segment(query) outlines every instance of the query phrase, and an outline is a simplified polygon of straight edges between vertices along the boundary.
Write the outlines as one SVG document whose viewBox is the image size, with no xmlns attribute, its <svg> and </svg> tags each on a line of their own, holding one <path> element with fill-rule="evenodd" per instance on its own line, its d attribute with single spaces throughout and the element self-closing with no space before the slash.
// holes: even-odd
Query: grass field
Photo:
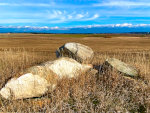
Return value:
<svg viewBox="0 0 150 113">
<path fill-rule="evenodd" d="M 64 78 L 58 85 L 55 91 L 46 93 L 47 94 L 40 98 L 27 99 L 14 101 L 1 99 L 0 102 L 0 111 L 5 112 L 119 112 L 117 111 L 124 112 L 150 112 L 150 35 L 132 34 L 0 34 L 0 88 L 2 88 L 9 79 L 16 76 L 20 72 L 26 68 L 39 64 L 46 61 L 56 59 L 55 53 L 56 49 L 62 45 L 67 42 L 76 42 L 87 45 L 92 48 L 95 52 L 95 56 L 92 64 L 96 65 L 100 65 L 108 58 L 112 57 L 117 58 L 125 62 L 134 66 L 140 70 L 140 79 L 134 79 L 127 77 L 125 77 L 120 74 L 116 72 L 111 73 L 107 73 L 100 75 L 98 74 L 94 75 L 91 73 L 82 74 L 77 78 L 69 80 Z"/>
</svg>

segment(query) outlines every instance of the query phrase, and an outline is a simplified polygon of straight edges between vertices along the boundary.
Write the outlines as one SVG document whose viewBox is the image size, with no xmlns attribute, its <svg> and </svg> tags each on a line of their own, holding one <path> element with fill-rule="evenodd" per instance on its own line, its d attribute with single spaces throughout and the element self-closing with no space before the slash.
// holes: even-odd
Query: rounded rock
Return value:
<svg viewBox="0 0 150 113">
<path fill-rule="evenodd" d="M 79 43 L 71 42 L 69 43 L 67 43 L 60 47 L 56 52 L 56 56 L 57 58 L 60 57 L 68 57 L 72 58 L 81 63 L 87 63 L 87 64 L 92 62 L 94 55 L 94 54 L 93 50 L 89 47 L 85 45 Z"/>
<path fill-rule="evenodd" d="M 108 66 L 115 69 L 120 72 L 128 76 L 133 77 L 137 77 L 139 75 L 139 71 L 134 67 L 123 62 L 117 59 L 113 58 L 110 58 L 106 59 L 106 60 L 104 64 L 105 66 L 102 67 L 107 67 Z"/>
</svg>

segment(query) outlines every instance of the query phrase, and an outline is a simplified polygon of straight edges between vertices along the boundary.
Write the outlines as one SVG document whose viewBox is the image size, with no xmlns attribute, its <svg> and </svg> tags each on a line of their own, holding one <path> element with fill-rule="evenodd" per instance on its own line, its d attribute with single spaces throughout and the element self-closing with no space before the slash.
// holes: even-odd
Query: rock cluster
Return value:
<svg viewBox="0 0 150 113">
<path fill-rule="evenodd" d="M 50 91 L 54 90 L 57 84 L 57 81 L 62 79 L 63 77 L 72 78 L 78 76 L 81 72 L 85 72 L 93 67 L 89 64 L 81 64 L 73 59 L 65 57 L 63 57 L 53 61 L 49 61 L 37 66 L 34 66 L 25 70 L 24 74 L 18 78 L 13 78 L 9 81 L 6 83 L 5 87 L 4 87 L 0 90 L 0 94 L 6 99 L 21 99 L 26 98 L 39 97 L 46 93 L 47 91 L 52 90 Z"/>
<path fill-rule="evenodd" d="M 43 95 L 50 90 L 50 91 L 54 90 L 57 85 L 58 81 L 62 79 L 64 77 L 71 78 L 79 76 L 81 72 L 82 73 L 85 72 L 91 69 L 94 73 L 98 72 L 93 69 L 93 67 L 91 63 L 94 57 L 94 53 L 92 49 L 90 47 L 77 43 L 66 43 L 57 50 L 56 53 L 57 60 L 45 62 L 40 65 L 29 68 L 24 71 L 24 74 L 17 78 L 13 78 L 5 84 L 5 85 L 0 91 L 1 96 L 6 99 L 21 99 L 26 98 L 39 97 Z M 106 68 L 106 71 L 108 67 L 110 67 L 119 71 L 120 72 L 130 76 L 138 76 L 138 71 L 134 68 L 114 58 L 108 58 L 102 66 L 102 69 Z"/>
</svg>

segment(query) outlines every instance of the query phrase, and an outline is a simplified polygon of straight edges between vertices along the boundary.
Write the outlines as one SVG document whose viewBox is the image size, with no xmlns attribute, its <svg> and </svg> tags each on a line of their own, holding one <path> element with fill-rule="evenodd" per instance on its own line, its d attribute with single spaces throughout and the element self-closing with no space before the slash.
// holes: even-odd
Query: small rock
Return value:
<svg viewBox="0 0 150 113">
<path fill-rule="evenodd" d="M 74 42 L 70 43 L 67 43 L 60 47 L 56 52 L 56 56 L 57 58 L 59 57 L 63 57 L 63 56 L 72 58 L 81 63 L 87 63 L 87 64 L 92 62 L 94 55 L 94 54 L 93 50 L 89 47 L 79 43 L 75 43 Z"/>
<path fill-rule="evenodd" d="M 58 80 L 60 80 L 64 77 L 70 78 L 77 77 L 80 73 L 85 72 L 93 67 L 92 66 L 92 65 L 85 64 L 81 64 L 74 60 L 75 59 L 67 58 L 68 57 L 64 58 L 63 57 L 59 59 L 54 61 L 49 61 L 42 64 L 38 66 L 34 66 L 25 70 L 25 74 L 17 78 L 13 78 L 5 84 L 5 88 L 4 86 L 0 91 L 1 96 L 6 99 L 21 99 L 26 98 L 39 97 L 43 95 L 51 89 L 51 91 L 54 90 L 57 84 Z"/>
<path fill-rule="evenodd" d="M 102 65 L 102 70 L 100 71 L 104 71 L 108 69 L 105 68 L 108 67 L 108 66 L 114 69 L 115 69 L 120 72 L 128 76 L 133 77 L 137 77 L 139 75 L 139 71 L 135 68 L 117 59 L 113 58 L 110 58 L 106 59 L 106 60 L 103 66 Z"/>
</svg>

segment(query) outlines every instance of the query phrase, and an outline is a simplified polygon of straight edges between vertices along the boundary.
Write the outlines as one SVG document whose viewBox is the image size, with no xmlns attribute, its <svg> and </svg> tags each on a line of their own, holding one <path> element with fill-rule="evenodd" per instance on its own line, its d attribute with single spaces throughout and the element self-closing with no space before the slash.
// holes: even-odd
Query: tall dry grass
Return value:
<svg viewBox="0 0 150 113">
<path fill-rule="evenodd" d="M 0 103 L 0 111 L 5 112 L 120 112 L 150 112 L 150 82 L 149 84 L 150 78 L 150 50 L 127 50 L 117 49 L 119 50 L 110 51 L 96 52 L 94 60 L 92 65 L 100 66 L 104 62 L 106 58 L 112 57 L 117 58 L 136 67 L 140 70 L 140 74 L 141 78 L 137 79 L 133 79 L 122 75 L 115 71 L 109 71 L 102 74 L 97 73 L 96 75 L 92 74 L 91 72 L 83 73 L 77 78 L 69 79 L 65 78 L 59 82 L 58 86 L 53 92 L 49 92 L 40 98 L 36 98 L 19 100 L 14 101 L 8 100 L 1 98 Z M 1 49 L 0 54 L 0 88 L 11 78 L 16 76 L 19 72 L 31 66 L 36 65 L 42 62 L 55 59 L 55 58 L 50 55 L 53 53 L 46 52 L 42 52 L 38 53 L 32 49 L 29 51 L 25 49 L 20 48 L 16 49 Z"/>
</svg>

